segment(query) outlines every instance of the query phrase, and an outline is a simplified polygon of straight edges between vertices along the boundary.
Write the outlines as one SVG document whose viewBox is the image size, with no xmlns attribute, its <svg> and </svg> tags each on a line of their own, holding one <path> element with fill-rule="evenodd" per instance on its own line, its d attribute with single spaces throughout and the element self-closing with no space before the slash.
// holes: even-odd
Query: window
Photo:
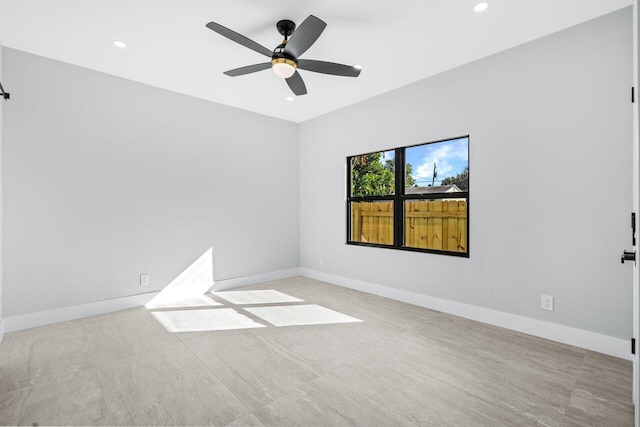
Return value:
<svg viewBox="0 0 640 427">
<path fill-rule="evenodd" d="M 350 172 L 350 184 L 349 193 L 351 201 L 349 205 L 349 216 L 351 220 L 351 228 L 349 241 L 383 245 L 394 245 L 394 209 L 396 188 L 395 163 L 395 151 L 385 151 L 354 156 L 349 158 Z"/>
<path fill-rule="evenodd" d="M 469 136 L 348 157 L 347 244 L 362 245 L 463 256 L 469 257 L 468 205 L 469 201 L 469 158 L 468 154 Z"/>
</svg>

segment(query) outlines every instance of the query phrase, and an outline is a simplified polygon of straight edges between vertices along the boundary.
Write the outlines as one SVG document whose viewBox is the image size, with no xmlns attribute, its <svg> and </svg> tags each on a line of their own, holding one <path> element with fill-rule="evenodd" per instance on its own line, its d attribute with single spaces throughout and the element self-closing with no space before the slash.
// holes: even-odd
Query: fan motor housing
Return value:
<svg viewBox="0 0 640 427">
<path fill-rule="evenodd" d="M 283 42 L 283 43 L 279 45 L 274 49 L 272 57 L 272 60 L 279 59 L 287 59 L 292 61 L 297 62 L 295 58 L 291 55 L 287 54 L 284 49 L 286 45 L 286 42 Z"/>
<path fill-rule="evenodd" d="M 273 50 L 272 61 L 281 59 L 285 59 L 293 62 L 297 64 L 296 58 L 291 55 L 287 54 L 284 49 L 287 43 L 288 38 L 292 35 L 295 30 L 296 25 L 293 21 L 286 19 L 278 21 L 276 25 L 277 30 L 281 35 L 285 37 L 285 40 Z"/>
</svg>

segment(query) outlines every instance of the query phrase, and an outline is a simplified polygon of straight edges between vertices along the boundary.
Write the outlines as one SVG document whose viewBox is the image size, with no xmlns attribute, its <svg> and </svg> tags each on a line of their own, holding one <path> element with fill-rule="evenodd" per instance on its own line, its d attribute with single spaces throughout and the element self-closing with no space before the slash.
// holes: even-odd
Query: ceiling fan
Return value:
<svg viewBox="0 0 640 427">
<path fill-rule="evenodd" d="M 206 26 L 215 32 L 231 40 L 257 52 L 271 58 L 270 62 L 249 65 L 224 72 L 228 76 L 234 77 L 248 74 L 272 68 L 276 75 L 285 79 L 288 85 L 295 95 L 303 95 L 307 93 L 305 84 L 297 69 L 301 69 L 319 73 L 341 76 L 356 77 L 360 74 L 360 67 L 346 65 L 323 61 L 301 59 L 297 59 L 312 46 L 322 33 L 327 24 L 315 16 L 309 15 L 296 30 L 296 24 L 290 20 L 281 20 L 277 23 L 276 27 L 280 34 L 284 36 L 284 40 L 272 51 L 254 41 L 215 22 L 210 22 Z"/>
</svg>

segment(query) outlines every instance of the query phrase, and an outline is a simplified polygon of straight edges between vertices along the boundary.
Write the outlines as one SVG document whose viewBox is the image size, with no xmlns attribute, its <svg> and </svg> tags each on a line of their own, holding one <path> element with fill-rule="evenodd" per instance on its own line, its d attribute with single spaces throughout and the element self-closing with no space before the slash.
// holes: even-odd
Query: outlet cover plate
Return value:
<svg viewBox="0 0 640 427">
<path fill-rule="evenodd" d="M 150 274 L 141 274 L 140 277 L 140 286 L 147 286 L 150 284 L 149 275 Z"/>
<path fill-rule="evenodd" d="M 542 295 L 541 300 L 541 307 L 543 310 L 554 311 L 554 296 Z"/>
</svg>

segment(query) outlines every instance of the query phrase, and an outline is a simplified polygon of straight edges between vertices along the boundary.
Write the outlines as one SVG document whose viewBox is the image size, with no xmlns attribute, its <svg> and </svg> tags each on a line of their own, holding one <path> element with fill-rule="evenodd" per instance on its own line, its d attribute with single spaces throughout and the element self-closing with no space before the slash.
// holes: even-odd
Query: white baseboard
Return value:
<svg viewBox="0 0 640 427">
<path fill-rule="evenodd" d="M 157 291 L 84 304 L 39 312 L 7 317 L 0 324 L 0 334 L 4 333 L 6 327 L 6 332 L 10 332 L 87 317 L 143 306 L 161 292 Z M 222 280 L 214 283 L 213 290 L 219 290 L 230 289 L 299 275 L 299 268 L 283 270 L 248 276 Z"/>
<path fill-rule="evenodd" d="M 299 268 L 293 268 L 291 269 L 283 270 L 235 278 L 221 280 L 215 282 L 212 290 L 217 291 L 226 290 L 246 286 L 277 280 L 298 276 L 300 275 Z"/>
<path fill-rule="evenodd" d="M 372 283 L 303 268 L 294 268 L 266 273 L 217 281 L 213 286 L 214 290 L 226 290 L 300 275 L 318 280 L 439 311 L 552 340 L 625 359 L 632 360 L 627 340 L 553 323 L 481 307 L 388 287 Z M 156 296 L 159 291 L 40 312 L 8 317 L 0 321 L 0 342 L 5 333 L 60 322 L 143 306 Z"/>
<path fill-rule="evenodd" d="M 495 310 L 397 289 L 305 268 L 300 268 L 300 275 L 310 278 L 400 301 L 451 314 L 461 317 L 497 326 L 594 351 L 628 360 L 632 360 L 629 341 L 589 331 Z"/>
<path fill-rule="evenodd" d="M 6 331 L 10 332 L 56 323 L 118 311 L 142 306 L 148 302 L 160 292 L 149 292 L 151 293 L 140 294 L 79 305 L 8 317 L 4 319 L 6 326 Z"/>
</svg>

